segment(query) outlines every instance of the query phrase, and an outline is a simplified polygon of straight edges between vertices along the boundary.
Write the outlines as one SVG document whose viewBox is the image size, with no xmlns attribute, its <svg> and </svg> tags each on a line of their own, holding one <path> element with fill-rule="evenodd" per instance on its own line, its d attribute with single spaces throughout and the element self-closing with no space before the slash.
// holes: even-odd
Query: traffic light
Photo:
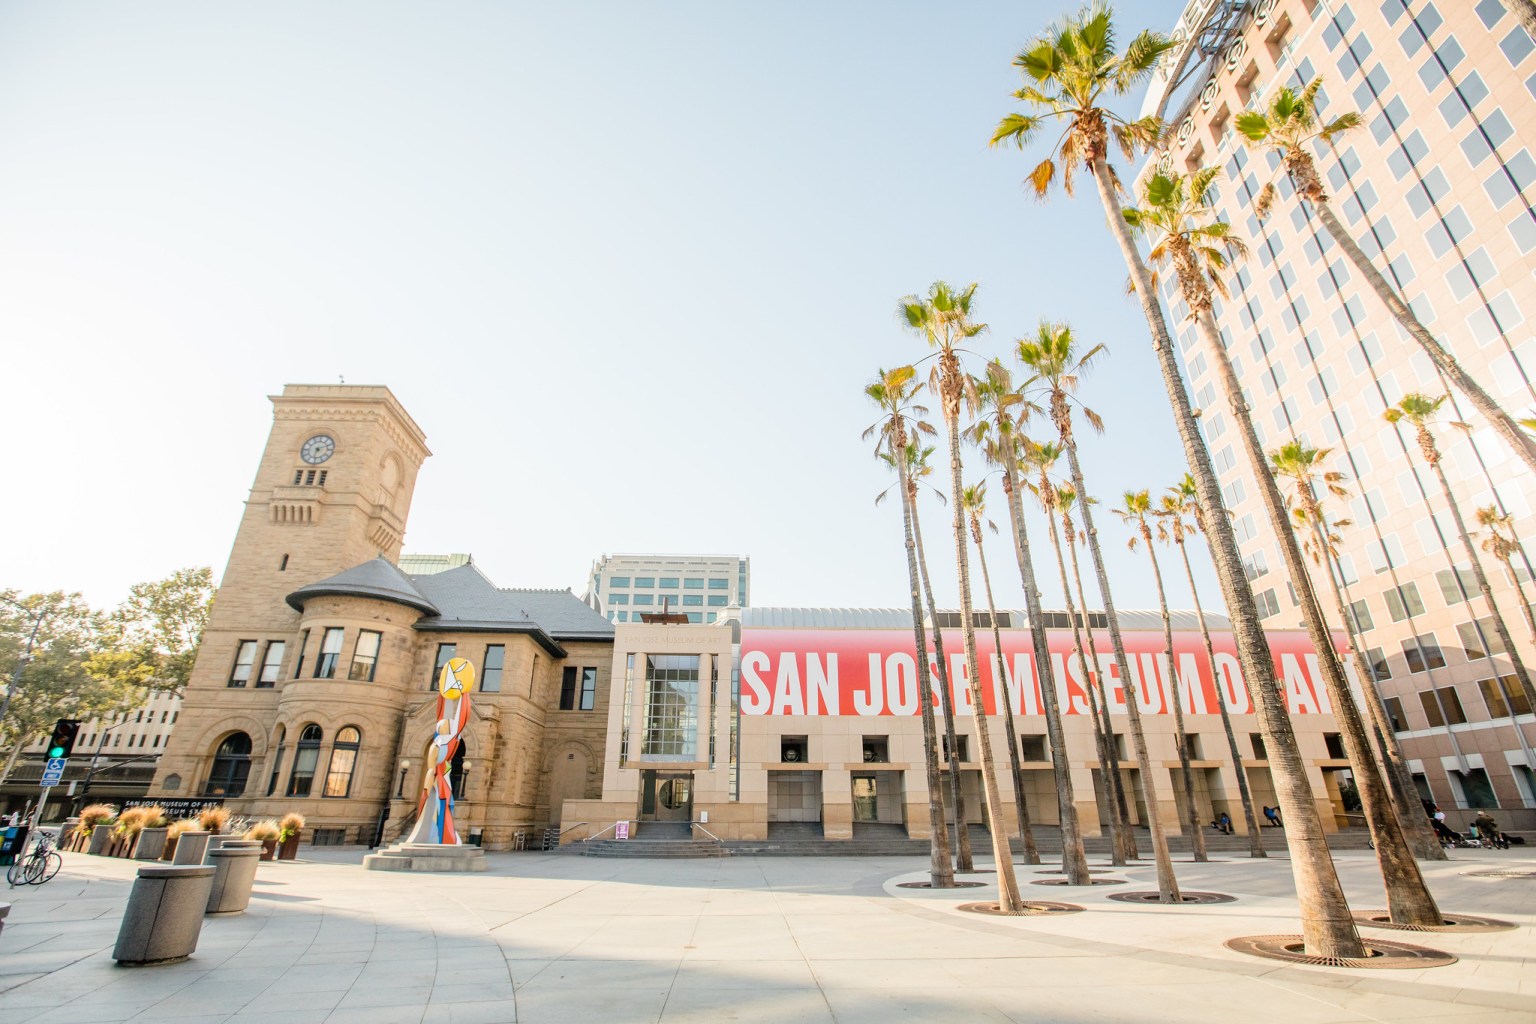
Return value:
<svg viewBox="0 0 1536 1024">
<path fill-rule="evenodd" d="M 72 751 L 82 724 L 81 720 L 69 719 L 58 719 L 56 723 L 50 740 L 47 747 L 47 758 L 53 758 L 68 757 Z"/>
</svg>

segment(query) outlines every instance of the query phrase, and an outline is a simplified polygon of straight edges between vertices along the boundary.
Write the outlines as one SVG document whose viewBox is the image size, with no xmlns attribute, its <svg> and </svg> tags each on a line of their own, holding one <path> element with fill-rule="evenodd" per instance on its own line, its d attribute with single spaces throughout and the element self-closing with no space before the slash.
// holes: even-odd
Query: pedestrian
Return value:
<svg viewBox="0 0 1536 1024">
<path fill-rule="evenodd" d="M 1273 807 L 1265 805 L 1262 809 L 1268 825 L 1274 827 L 1283 827 L 1281 823 L 1279 811 L 1278 807 Z"/>
</svg>

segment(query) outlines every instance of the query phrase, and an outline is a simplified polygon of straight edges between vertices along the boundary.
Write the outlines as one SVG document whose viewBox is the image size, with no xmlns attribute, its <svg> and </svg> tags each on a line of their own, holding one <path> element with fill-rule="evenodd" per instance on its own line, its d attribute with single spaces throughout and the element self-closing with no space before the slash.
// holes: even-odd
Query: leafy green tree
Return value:
<svg viewBox="0 0 1536 1024">
<path fill-rule="evenodd" d="M 1011 142 L 1022 148 L 1045 127 L 1058 124 L 1064 128 L 1053 148 L 1068 166 L 1061 183 L 1071 191 L 1070 169 L 1081 166 L 1092 174 L 1109 227 L 1130 275 L 1147 324 L 1175 423 L 1203 507 L 1222 508 L 1218 480 L 1185 387 L 1157 292 L 1122 210 L 1118 179 L 1108 161 L 1111 135 L 1128 158 L 1136 149 L 1160 138 L 1164 127 L 1152 118 L 1127 123 L 1107 107 L 1111 101 L 1130 92 L 1151 73 L 1172 43 L 1153 32 L 1142 32 L 1121 52 L 1117 49 L 1111 10 L 1097 3 L 1053 27 L 1014 59 L 1026 82 L 1013 96 L 1027 105 L 1028 112 L 1006 115 L 992 135 L 993 146 Z M 1275 669 L 1229 521 L 1212 514 L 1208 538 L 1246 682 L 1270 759 L 1295 876 L 1305 949 L 1314 955 L 1355 958 L 1365 952 L 1332 860 L 1301 755 L 1275 675 Z M 1057 177 L 1055 160 L 1048 155 L 1029 177 L 1038 196 L 1045 197 Z"/>
<path fill-rule="evenodd" d="M 1266 109 L 1246 111 L 1236 117 L 1236 129 L 1252 146 L 1268 150 L 1279 156 L 1294 185 L 1297 198 L 1304 201 L 1390 313 L 1458 391 L 1462 393 L 1529 469 L 1536 472 L 1536 443 L 1522 432 L 1516 422 L 1425 326 L 1398 291 L 1367 256 L 1334 211 L 1308 145 L 1315 141 L 1329 142 L 1363 123 L 1358 112 L 1347 112 L 1325 123 L 1317 117 L 1316 98 L 1322 84 L 1321 77 L 1313 79 L 1299 94 L 1288 87 L 1279 89 Z M 1267 215 L 1276 193 L 1273 182 L 1261 191 L 1256 210 L 1260 217 Z"/>
<path fill-rule="evenodd" d="M 1170 686 L 1169 699 L 1173 706 L 1177 748 L 1186 803 L 1186 820 L 1192 843 L 1193 859 L 1197 862 L 1208 862 L 1200 811 L 1196 803 L 1194 783 L 1182 706 L 1183 702 L 1172 635 L 1171 621 L 1160 565 L 1154 545 L 1152 524 L 1155 514 L 1149 490 L 1127 491 L 1122 494 L 1122 507 L 1110 510 L 1135 531 L 1127 545 L 1133 551 L 1139 542 L 1145 545 L 1154 573 L 1154 579 L 1165 640 Z M 1156 683 L 1154 670 L 1152 684 Z"/>
<path fill-rule="evenodd" d="M 950 484 L 962 635 L 970 695 L 976 710 L 975 720 L 979 764 L 999 887 L 999 906 L 1004 913 L 1021 913 L 1025 909 L 1019 890 L 1007 834 L 998 824 L 1003 821 L 977 658 L 968 555 L 962 505 L 962 460 L 960 442 L 960 413 L 973 379 L 963 370 L 960 358 L 962 344 L 987 329 L 971 317 L 976 283 L 958 291 L 943 281 L 935 282 L 924 297 L 909 294 L 900 301 L 897 313 L 909 329 L 923 337 L 938 355 L 931 382 L 940 400 L 950 456 Z M 952 771 L 959 767 L 952 747 L 951 758 Z"/>
<path fill-rule="evenodd" d="M 25 746 L 46 739 L 57 718 L 76 718 L 86 721 L 122 712 L 135 704 L 137 694 L 124 684 L 96 679 L 87 671 L 86 662 L 102 643 L 103 617 L 88 606 L 79 594 L 56 593 L 23 595 L 7 589 L 0 598 L 0 664 L 4 685 L 10 685 L 19 663 L 24 660 L 0 726 L 0 749 L 8 752 L 0 781 L 7 777 Z M 26 651 L 35 624 L 36 632 L 28 659 Z"/>
<path fill-rule="evenodd" d="M 1191 566 L 1186 540 L 1196 530 L 1203 532 L 1203 519 L 1193 478 L 1187 473 L 1180 482 L 1169 489 L 1162 498 L 1159 512 L 1160 538 L 1175 545 L 1180 553 L 1213 681 L 1219 681 L 1212 640 Z M 1266 858 L 1260 823 L 1225 699 L 1218 693 L 1217 704 L 1247 823 L 1251 858 Z"/>
<path fill-rule="evenodd" d="M 891 370 L 880 370 L 874 381 L 865 387 L 865 396 L 880 409 L 881 418 L 864 432 L 864 438 L 877 437 L 876 454 L 897 473 L 897 487 L 903 515 L 904 541 L 910 588 L 922 726 L 925 750 L 925 768 L 929 799 L 930 833 L 930 884 L 937 889 L 954 886 L 937 755 L 937 736 L 934 711 L 928 685 L 930 670 L 922 607 L 922 591 L 914 541 L 912 489 L 908 485 L 909 451 L 923 434 L 934 430 L 923 418 L 928 411 L 914 400 L 920 385 L 912 366 L 904 366 Z"/>
<path fill-rule="evenodd" d="M 105 619 L 101 649 L 87 662 L 90 673 L 100 679 L 182 695 L 189 680 L 215 593 L 211 569 L 204 567 L 178 570 L 162 580 L 136 584 L 131 588 L 128 599 Z"/>
</svg>

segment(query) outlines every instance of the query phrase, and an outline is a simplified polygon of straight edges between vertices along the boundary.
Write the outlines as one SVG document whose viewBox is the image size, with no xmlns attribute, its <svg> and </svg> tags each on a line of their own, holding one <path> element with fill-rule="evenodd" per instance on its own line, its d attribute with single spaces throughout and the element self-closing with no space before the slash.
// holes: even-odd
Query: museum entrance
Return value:
<svg viewBox="0 0 1536 1024">
<path fill-rule="evenodd" d="M 642 770 L 640 820 L 662 822 L 688 822 L 692 820 L 692 772 Z"/>
</svg>

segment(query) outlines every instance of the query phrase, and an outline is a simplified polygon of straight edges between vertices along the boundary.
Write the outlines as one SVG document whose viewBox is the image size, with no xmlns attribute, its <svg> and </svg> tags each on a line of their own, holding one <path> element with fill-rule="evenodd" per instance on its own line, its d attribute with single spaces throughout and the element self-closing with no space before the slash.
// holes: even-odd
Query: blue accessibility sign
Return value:
<svg viewBox="0 0 1536 1024">
<path fill-rule="evenodd" d="M 40 788 L 49 788 L 57 785 L 60 781 L 67 765 L 67 757 L 48 758 L 40 782 Z"/>
</svg>

